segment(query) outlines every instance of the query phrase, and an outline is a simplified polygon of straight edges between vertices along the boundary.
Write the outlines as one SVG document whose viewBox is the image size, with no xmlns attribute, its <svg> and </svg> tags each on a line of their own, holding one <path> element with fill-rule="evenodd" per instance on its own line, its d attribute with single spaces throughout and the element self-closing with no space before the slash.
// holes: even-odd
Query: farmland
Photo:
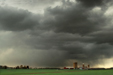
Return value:
<svg viewBox="0 0 113 75">
<path fill-rule="evenodd" d="M 113 70 L 64 70 L 50 69 L 0 69 L 0 75 L 112 75 L 113 74 Z"/>
</svg>

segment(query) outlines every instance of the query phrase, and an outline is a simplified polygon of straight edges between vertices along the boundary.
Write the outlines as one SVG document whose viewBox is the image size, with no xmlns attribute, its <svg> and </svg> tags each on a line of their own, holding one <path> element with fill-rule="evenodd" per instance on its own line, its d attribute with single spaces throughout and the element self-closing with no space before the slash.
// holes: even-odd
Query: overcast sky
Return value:
<svg viewBox="0 0 113 75">
<path fill-rule="evenodd" d="M 13 66 L 22 65 L 28 65 L 38 67 L 62 67 L 66 66 L 68 67 L 72 67 L 74 62 L 78 62 L 80 67 L 84 62 L 87 66 L 89 64 L 93 67 L 112 67 L 113 65 L 113 33 L 113 1 L 111 0 L 0 0 L 0 64 L 3 65 Z"/>
</svg>

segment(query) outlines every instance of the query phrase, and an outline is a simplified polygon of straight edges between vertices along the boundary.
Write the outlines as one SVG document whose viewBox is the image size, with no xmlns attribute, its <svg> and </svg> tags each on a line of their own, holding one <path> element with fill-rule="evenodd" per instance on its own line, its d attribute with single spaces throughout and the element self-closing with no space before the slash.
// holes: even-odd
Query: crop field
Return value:
<svg viewBox="0 0 113 75">
<path fill-rule="evenodd" d="M 113 70 L 64 70 L 50 69 L 0 69 L 0 75 L 113 75 Z"/>
</svg>

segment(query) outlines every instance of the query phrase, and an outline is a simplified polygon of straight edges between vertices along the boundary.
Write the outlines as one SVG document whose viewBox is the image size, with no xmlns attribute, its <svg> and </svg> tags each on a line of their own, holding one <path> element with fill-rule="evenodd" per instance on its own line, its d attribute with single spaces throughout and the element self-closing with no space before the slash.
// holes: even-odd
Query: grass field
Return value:
<svg viewBox="0 0 113 75">
<path fill-rule="evenodd" d="M 54 70 L 50 69 L 1 69 L 0 71 L 0 75 L 113 75 L 113 70 L 60 70 L 52 69 Z"/>
</svg>

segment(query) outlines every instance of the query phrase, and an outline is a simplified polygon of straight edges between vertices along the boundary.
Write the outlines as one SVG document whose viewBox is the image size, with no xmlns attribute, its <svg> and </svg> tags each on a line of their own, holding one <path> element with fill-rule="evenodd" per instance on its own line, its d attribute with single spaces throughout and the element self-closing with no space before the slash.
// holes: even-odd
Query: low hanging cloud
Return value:
<svg viewBox="0 0 113 75">
<path fill-rule="evenodd" d="M 1 28 L 0 29 L 3 30 L 16 31 L 20 31 L 28 29 L 33 29 L 37 24 L 38 26 L 38 22 L 40 19 L 39 18 L 40 16 L 39 15 L 35 15 L 30 12 L 26 10 L 18 9 L 11 7 L 13 8 L 9 7 L 5 6 L 7 7 L 0 7 L 0 17 L 1 15 L 0 20 L 0 26 Z"/>
<path fill-rule="evenodd" d="M 113 47 L 112 46 L 112 18 L 109 17 L 105 15 L 106 12 L 111 5 L 108 5 L 110 1 L 102 0 L 97 0 L 93 1 L 87 0 L 76 0 L 76 2 L 72 2 L 69 0 L 68 1 L 62 0 L 62 5 L 54 7 L 48 7 L 44 10 L 44 14 L 43 15 L 35 14 L 26 10 L 22 9 L 18 9 L 13 7 L 0 7 L 0 27 L 1 33 L 2 38 L 0 39 L 3 43 L 4 44 L 0 43 L 2 45 L 2 49 L 6 51 L 12 49 L 12 53 L 7 54 L 10 60 L 7 60 L 7 56 L 6 58 L 5 56 L 1 63 L 5 63 L 9 62 L 11 66 L 11 63 L 20 65 L 21 64 L 28 64 L 32 66 L 38 66 L 45 67 L 43 66 L 50 67 L 62 67 L 67 65 L 69 65 L 65 63 L 69 60 L 73 60 L 81 62 L 88 63 L 94 66 L 95 65 L 99 63 L 98 59 L 104 59 L 113 57 L 112 52 Z M 18 55 L 14 57 L 13 56 L 14 54 Z M 106 5 L 106 9 L 104 9 L 105 7 Z M 18 62 L 15 61 L 18 60 Z M 7 14 L 5 15 L 2 14 Z M 3 39 L 8 39 L 6 40 Z M 18 56 L 23 56 L 21 57 Z M 72 63 L 74 62 L 69 62 Z"/>
</svg>

